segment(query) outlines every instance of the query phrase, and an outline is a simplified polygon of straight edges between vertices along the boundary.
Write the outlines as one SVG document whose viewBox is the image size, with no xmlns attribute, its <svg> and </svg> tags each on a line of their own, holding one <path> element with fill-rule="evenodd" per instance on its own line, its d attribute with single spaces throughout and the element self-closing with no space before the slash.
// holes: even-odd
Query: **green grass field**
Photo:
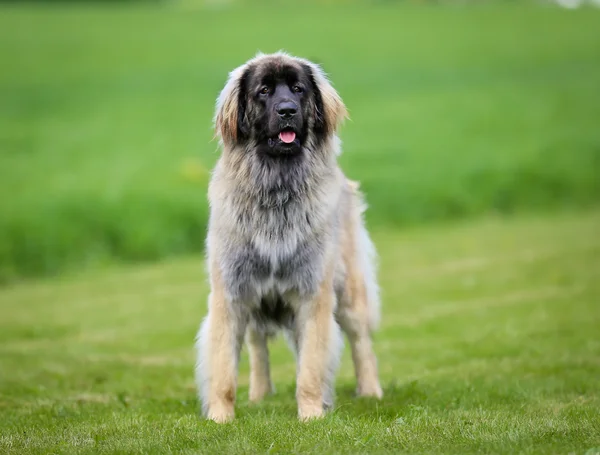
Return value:
<svg viewBox="0 0 600 455">
<path fill-rule="evenodd" d="M 479 2 L 466 7 L 405 2 L 306 1 L 288 8 L 277 2 L 176 0 L 160 4 L 0 3 L 0 453 L 483 453 L 600 454 L 600 9 L 566 10 L 524 2 Z M 296 419 L 293 356 L 279 339 L 271 349 L 276 395 L 253 407 L 247 401 L 248 360 L 243 353 L 236 422 L 222 426 L 199 419 L 193 379 L 195 333 L 206 310 L 207 287 L 202 254 L 207 217 L 206 190 L 209 173 L 219 153 L 210 128 L 214 101 L 230 70 L 260 51 L 284 49 L 323 64 L 349 108 L 351 119 L 342 129 L 342 166 L 349 176 L 362 182 L 370 206 L 367 219 L 380 253 L 384 320 L 375 340 L 385 397 L 381 402 L 354 398 L 352 366 L 346 351 L 338 378 L 336 409 L 322 421 L 300 424 Z"/>
<path fill-rule="evenodd" d="M 193 376 L 193 340 L 205 307 L 206 288 L 200 256 L 141 267 L 124 267 L 67 278 L 17 285 L 0 290 L 0 453 L 433 453 L 516 453 L 597 454 L 600 450 L 600 236 L 600 211 L 586 213 L 504 219 L 494 218 L 442 227 L 376 232 L 375 239 L 381 251 L 381 282 L 384 293 L 384 318 L 375 340 L 385 397 L 381 402 L 353 398 L 352 366 L 346 349 L 337 385 L 338 400 L 334 411 L 322 421 L 303 424 L 296 421 L 293 357 L 280 339 L 271 351 L 276 394 L 254 407 L 247 400 L 247 356 L 243 352 L 236 422 L 222 426 L 198 419 Z"/>
<path fill-rule="evenodd" d="M 206 7 L 173 1 L 163 7 L 146 5 L 2 4 L 0 8 L 0 281 L 6 281 L 114 262 L 148 260 L 202 250 L 207 214 L 205 196 L 208 173 L 216 158 L 216 142 L 211 142 L 211 120 L 214 101 L 230 70 L 261 50 L 268 52 L 282 48 L 323 64 L 346 102 L 352 118 L 343 129 L 344 153 L 341 162 L 350 177 L 361 180 L 371 206 L 369 222 L 390 227 L 497 212 L 506 213 L 593 206 L 600 202 L 600 10 L 586 9 L 576 11 L 507 2 L 467 7 L 418 6 L 407 3 L 303 2 L 301 7 L 288 8 L 274 2 Z"/>
</svg>

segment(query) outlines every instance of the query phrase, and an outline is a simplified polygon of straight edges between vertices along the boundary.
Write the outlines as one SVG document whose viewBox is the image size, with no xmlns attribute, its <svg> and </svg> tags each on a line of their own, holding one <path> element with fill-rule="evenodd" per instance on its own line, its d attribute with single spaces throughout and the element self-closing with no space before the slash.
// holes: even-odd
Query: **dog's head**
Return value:
<svg viewBox="0 0 600 455">
<path fill-rule="evenodd" d="M 231 148 L 237 145 L 252 144 L 253 149 L 270 156 L 288 156 L 300 154 L 310 141 L 314 145 L 334 135 L 340 123 L 346 117 L 346 109 L 341 99 L 319 66 L 311 62 L 282 53 L 266 55 L 260 55 L 231 72 L 229 79 L 218 99 L 215 120 L 216 133 L 227 147 Z"/>
</svg>

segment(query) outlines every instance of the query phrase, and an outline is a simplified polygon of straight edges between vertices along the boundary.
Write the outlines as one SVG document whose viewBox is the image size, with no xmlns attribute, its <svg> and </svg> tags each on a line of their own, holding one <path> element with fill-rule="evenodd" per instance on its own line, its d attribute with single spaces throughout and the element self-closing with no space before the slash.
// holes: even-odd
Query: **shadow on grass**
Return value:
<svg viewBox="0 0 600 455">
<path fill-rule="evenodd" d="M 336 388 L 337 395 L 334 410 L 329 414 L 333 417 L 344 418 L 348 417 L 383 420 L 393 420 L 404 413 L 407 408 L 420 407 L 424 405 L 428 397 L 423 387 L 416 381 L 400 384 L 393 380 L 384 389 L 384 397 L 380 400 L 373 398 L 365 398 L 356 396 L 354 384 L 344 384 Z M 295 398 L 295 384 L 290 384 L 278 389 L 275 394 L 269 396 L 259 403 L 252 403 L 248 401 L 247 388 L 240 388 L 236 402 L 236 417 L 241 420 L 250 419 L 261 419 L 273 417 L 295 419 L 297 415 L 297 406 Z M 194 394 L 187 394 L 179 398 L 151 399 L 144 402 L 143 407 L 144 411 L 159 411 L 163 414 L 194 415 L 200 416 L 200 404 Z"/>
<path fill-rule="evenodd" d="M 352 385 L 345 385 L 337 388 L 338 397 L 335 412 L 341 415 L 346 415 L 355 417 L 374 418 L 382 420 L 392 420 L 398 417 L 406 407 L 422 406 L 427 399 L 427 394 L 417 381 L 413 381 L 401 384 L 394 380 L 384 387 L 384 395 L 382 399 L 357 397 L 354 386 Z"/>
</svg>

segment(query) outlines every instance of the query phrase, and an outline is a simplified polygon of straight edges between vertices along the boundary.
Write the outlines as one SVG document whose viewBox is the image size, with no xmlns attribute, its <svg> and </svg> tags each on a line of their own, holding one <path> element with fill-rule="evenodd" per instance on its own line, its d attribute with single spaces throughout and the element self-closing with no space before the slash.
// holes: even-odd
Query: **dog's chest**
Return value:
<svg viewBox="0 0 600 455">
<path fill-rule="evenodd" d="M 262 212 L 254 211 L 252 221 L 248 224 L 241 241 L 231 245 L 225 258 L 225 284 L 231 296 L 235 299 L 250 301 L 260 300 L 263 296 L 272 294 L 283 295 L 291 292 L 302 296 L 314 294 L 317 290 L 323 270 L 322 259 L 323 254 L 322 241 L 306 214 L 295 211 L 281 211 L 271 210 Z"/>
</svg>

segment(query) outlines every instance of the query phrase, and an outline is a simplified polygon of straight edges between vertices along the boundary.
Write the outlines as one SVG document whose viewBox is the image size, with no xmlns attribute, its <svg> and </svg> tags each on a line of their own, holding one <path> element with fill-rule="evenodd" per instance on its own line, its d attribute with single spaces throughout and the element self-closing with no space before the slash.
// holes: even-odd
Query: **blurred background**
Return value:
<svg viewBox="0 0 600 455">
<path fill-rule="evenodd" d="M 207 218 L 206 186 L 218 153 L 211 126 L 214 102 L 230 71 L 260 51 L 284 50 L 322 64 L 345 101 L 351 117 L 340 133 L 345 147 L 340 164 L 350 177 L 361 181 L 369 202 L 368 223 L 373 230 L 394 230 L 417 224 L 443 222 L 469 217 L 586 208 L 600 203 L 600 10 L 590 1 L 351 1 L 257 2 L 229 0 L 185 0 L 125 2 L 0 2 L 0 281 L 6 283 L 26 277 L 45 276 L 120 262 L 145 261 L 202 252 Z"/>
</svg>

